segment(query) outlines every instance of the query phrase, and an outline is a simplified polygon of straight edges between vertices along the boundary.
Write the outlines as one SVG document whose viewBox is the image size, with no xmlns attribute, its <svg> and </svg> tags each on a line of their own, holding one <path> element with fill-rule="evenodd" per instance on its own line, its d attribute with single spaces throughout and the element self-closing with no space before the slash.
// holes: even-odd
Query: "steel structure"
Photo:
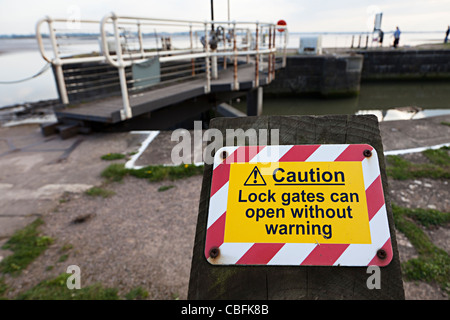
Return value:
<svg viewBox="0 0 450 320">
<path fill-rule="evenodd" d="M 154 85 L 139 86 L 139 82 L 144 83 L 150 79 L 134 79 L 128 70 L 132 66 L 155 58 L 161 66 L 161 75 L 153 76 L 158 84 L 183 81 L 193 77 L 202 77 L 206 80 L 205 95 L 211 91 L 211 81 L 220 77 L 218 68 L 226 69 L 228 64 L 233 66 L 233 90 L 239 90 L 238 67 L 241 63 L 254 64 L 254 77 L 253 86 L 258 87 L 261 72 L 267 75 L 267 84 L 274 79 L 277 49 L 276 43 L 277 26 L 273 23 L 225 21 L 201 21 L 122 16 L 112 13 L 103 17 L 100 21 L 92 20 L 71 21 L 46 17 L 38 21 L 36 27 L 36 36 L 40 52 L 43 58 L 52 64 L 62 103 L 66 105 L 72 103 L 69 94 L 117 85 L 112 79 L 102 75 L 81 89 L 72 89 L 78 83 L 67 85 L 67 75 L 64 70 L 64 65 L 70 65 L 72 70 L 86 63 L 107 64 L 115 68 L 119 79 L 123 108 L 121 112 L 122 120 L 133 118 L 129 95 L 139 94 L 143 89 L 150 89 Z M 280 47 L 281 65 L 286 65 L 287 26 L 283 26 L 282 41 L 278 41 Z M 68 47 L 77 48 L 90 41 L 92 45 L 90 50 L 81 51 L 77 55 Z M 51 55 L 46 49 L 45 40 L 50 41 Z M 48 36 L 46 37 L 42 29 L 45 23 L 48 27 Z M 223 65 L 218 66 L 218 58 L 223 60 Z M 214 22 L 215 31 L 211 31 L 211 27 Z M 71 77 L 76 82 L 77 75 Z M 113 71 L 101 71 L 106 74 Z M 94 46 L 98 50 L 91 50 Z M 174 43 L 170 40 L 176 38 Z"/>
</svg>

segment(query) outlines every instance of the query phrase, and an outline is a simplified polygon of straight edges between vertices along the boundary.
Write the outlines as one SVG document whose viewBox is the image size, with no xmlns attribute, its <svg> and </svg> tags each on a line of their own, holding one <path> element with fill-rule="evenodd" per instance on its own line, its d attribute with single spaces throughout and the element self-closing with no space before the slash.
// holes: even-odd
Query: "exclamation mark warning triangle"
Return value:
<svg viewBox="0 0 450 320">
<path fill-rule="evenodd" d="M 266 183 L 259 170 L 257 166 L 254 167 L 254 168 L 247 179 L 244 184 L 244 186 L 258 186 L 256 185 L 265 186 L 266 184 Z"/>
</svg>

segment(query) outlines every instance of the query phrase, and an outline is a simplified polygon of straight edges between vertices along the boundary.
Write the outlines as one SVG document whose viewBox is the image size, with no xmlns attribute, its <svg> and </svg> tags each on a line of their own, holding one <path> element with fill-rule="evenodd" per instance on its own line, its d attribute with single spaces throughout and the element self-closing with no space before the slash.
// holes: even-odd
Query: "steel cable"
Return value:
<svg viewBox="0 0 450 320">
<path fill-rule="evenodd" d="M 20 80 L 6 81 L 0 81 L 0 84 L 14 84 L 24 82 L 30 80 L 39 76 L 46 72 L 50 67 L 51 65 L 51 63 L 47 63 L 41 70 L 32 76 Z"/>
</svg>

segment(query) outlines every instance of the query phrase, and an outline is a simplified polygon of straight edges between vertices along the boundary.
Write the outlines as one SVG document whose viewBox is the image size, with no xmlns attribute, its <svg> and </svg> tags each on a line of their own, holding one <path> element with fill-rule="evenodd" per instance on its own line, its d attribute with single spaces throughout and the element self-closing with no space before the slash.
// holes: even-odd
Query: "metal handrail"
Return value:
<svg viewBox="0 0 450 320">
<path fill-rule="evenodd" d="M 191 25 L 195 23 L 200 24 L 207 28 L 212 24 L 258 24 L 254 22 L 228 22 L 207 21 L 203 22 L 186 20 L 156 19 L 152 18 L 116 16 L 113 13 L 106 16 L 101 20 L 100 27 L 100 32 L 102 40 L 103 52 L 106 59 L 113 66 L 119 67 L 119 63 L 113 59 L 118 57 L 115 55 L 110 55 L 107 49 L 107 37 L 105 29 L 105 26 L 108 20 L 131 19 L 141 22 L 142 20 L 161 21 L 184 22 Z M 151 52 L 127 54 L 128 57 L 133 59 L 137 58 L 141 58 L 143 59 L 157 56 L 170 55 L 172 57 L 160 57 L 161 62 L 180 60 L 195 58 L 202 58 L 216 56 L 225 56 L 223 55 L 231 56 L 236 54 L 232 53 L 219 52 L 224 49 L 218 48 L 217 52 L 209 52 L 208 55 L 201 49 L 190 49 L 174 51 L 169 51 Z M 237 55 L 249 55 L 256 54 L 256 50 L 251 50 L 247 51 L 238 51 Z M 263 54 L 276 52 L 275 48 L 271 49 L 261 50 L 258 53 Z M 133 64 L 124 60 L 124 61 L 121 62 L 127 66 Z M 275 26 L 274 24 L 264 23 L 258 25 Z M 192 54 L 191 51 L 200 51 L 202 52 L 199 54 Z M 178 58 L 173 55 L 186 54 Z M 120 49 L 118 43 L 116 43 L 116 48 Z M 183 26 L 179 24 L 176 26 Z M 130 21 L 128 24 L 132 24 Z"/>
<path fill-rule="evenodd" d="M 53 23 L 56 22 L 67 22 L 67 19 L 55 19 L 48 16 L 41 19 L 36 23 L 36 37 L 38 44 L 38 48 L 41 55 L 46 61 L 52 63 L 52 64 L 63 63 L 62 61 L 56 61 L 56 59 L 61 59 L 57 50 L 58 45 L 56 41 L 56 36 L 54 32 Z M 50 58 L 47 54 L 44 47 L 42 35 L 41 30 L 42 24 L 47 22 L 49 29 L 49 36 L 52 43 L 52 47 L 54 55 L 54 58 Z M 86 57 L 82 59 L 64 59 L 65 64 L 69 63 L 73 63 L 90 61 L 94 62 L 104 60 L 106 59 L 102 56 L 95 57 Z M 79 20 L 78 23 L 93 23 L 97 24 L 100 22 L 97 20 Z"/>
<path fill-rule="evenodd" d="M 44 59 L 53 65 L 59 88 L 61 99 L 64 104 L 69 104 L 62 66 L 66 64 L 75 64 L 89 62 L 104 62 L 114 67 L 118 70 L 123 105 L 122 118 L 127 119 L 132 117 L 128 93 L 132 88 L 128 89 L 128 84 L 136 83 L 136 80 L 127 80 L 126 68 L 151 58 L 158 58 L 160 63 L 191 60 L 192 76 L 196 74 L 196 66 L 195 59 L 204 59 L 204 67 L 202 67 L 206 80 L 205 93 L 210 92 L 211 80 L 218 77 L 217 68 L 217 57 L 224 57 L 224 68 L 226 68 L 226 57 L 234 57 L 234 77 L 233 90 L 239 90 L 238 73 L 238 57 L 246 56 L 249 63 L 249 56 L 254 56 L 255 66 L 255 78 L 254 85 L 259 87 L 259 75 L 262 56 L 267 56 L 268 76 L 268 83 L 275 78 L 275 55 L 277 51 L 275 38 L 277 25 L 271 23 L 244 21 L 202 21 L 167 19 L 143 17 L 121 16 L 111 13 L 98 20 L 81 20 L 76 22 L 82 24 L 96 24 L 99 28 L 100 55 L 91 55 L 79 57 L 62 57 L 59 51 L 56 31 L 52 24 L 68 21 L 64 19 L 54 19 L 47 17 L 39 20 L 36 25 L 36 36 L 40 53 Z M 186 28 L 190 34 L 190 48 L 166 50 L 159 50 L 155 31 L 156 51 L 149 51 L 144 49 L 142 28 L 151 26 Z M 223 43 L 213 50 L 209 47 L 211 24 L 222 26 L 222 37 Z M 46 21 L 49 28 L 49 37 L 53 51 L 53 59 L 48 55 L 44 48 L 41 27 Z M 193 48 L 193 28 L 196 28 L 195 35 L 198 44 L 197 33 L 204 34 L 203 46 Z M 287 33 L 287 26 L 283 26 L 285 33 L 282 54 L 284 67 L 286 59 Z M 111 33 L 106 32 L 112 28 L 113 43 L 115 52 L 111 53 L 107 43 L 111 40 Z M 121 34 L 121 30 L 131 30 L 131 42 L 127 43 L 127 37 Z M 268 35 L 268 42 L 261 42 L 263 31 Z M 123 52 L 123 38 L 128 48 L 127 52 Z M 244 39 L 242 44 L 237 43 L 238 36 Z M 186 70 L 179 75 L 186 79 Z M 253 43 L 253 35 L 257 35 Z M 130 52 L 129 45 L 133 45 Z"/>
</svg>

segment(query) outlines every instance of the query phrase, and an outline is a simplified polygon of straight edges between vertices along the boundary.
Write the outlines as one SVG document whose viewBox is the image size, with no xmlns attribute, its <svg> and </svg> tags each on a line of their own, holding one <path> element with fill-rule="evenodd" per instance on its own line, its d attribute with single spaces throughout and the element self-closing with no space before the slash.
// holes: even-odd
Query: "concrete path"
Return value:
<svg viewBox="0 0 450 320">
<path fill-rule="evenodd" d="M 380 129 L 385 152 L 387 151 L 398 150 L 422 147 L 427 147 L 450 143 L 450 115 L 433 117 L 407 121 L 403 120 L 380 122 Z"/>
<path fill-rule="evenodd" d="M 62 141 L 58 136 L 42 137 L 38 124 L 4 128 L 0 128 L 0 246 L 18 229 L 22 228 L 36 218 L 55 208 L 61 198 L 65 192 L 82 192 L 102 182 L 100 172 L 110 164 L 99 159 L 102 155 L 112 152 L 130 152 L 136 150 L 143 136 L 134 136 L 127 133 L 99 134 L 94 134 L 87 136 L 79 136 Z"/>
</svg>

